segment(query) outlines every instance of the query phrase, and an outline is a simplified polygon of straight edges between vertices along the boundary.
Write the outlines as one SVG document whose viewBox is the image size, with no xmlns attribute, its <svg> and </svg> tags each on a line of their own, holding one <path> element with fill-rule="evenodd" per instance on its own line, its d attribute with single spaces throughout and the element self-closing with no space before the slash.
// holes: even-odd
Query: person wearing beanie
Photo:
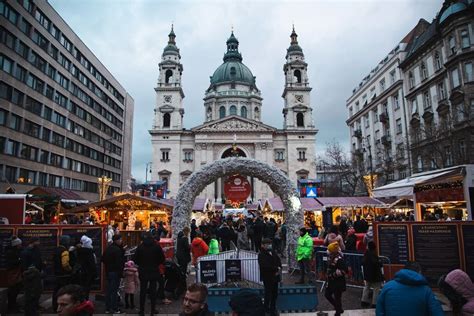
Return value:
<svg viewBox="0 0 474 316">
<path fill-rule="evenodd" d="M 106 298 L 106 313 L 111 313 L 118 314 L 122 313 L 118 306 L 118 291 L 125 263 L 125 252 L 122 246 L 122 240 L 121 235 L 114 235 L 112 238 L 112 244 L 109 245 L 104 252 L 101 260 L 105 268 L 107 285 Z"/>
<path fill-rule="evenodd" d="M 327 280 L 328 278 L 325 294 L 326 299 L 334 306 L 335 310 L 335 316 L 340 316 L 344 311 L 342 307 L 342 294 L 346 289 L 346 283 L 345 276 L 347 272 L 347 267 L 342 254 L 340 250 L 339 243 L 336 241 L 328 245 Z"/>
<path fill-rule="evenodd" d="M 85 299 L 89 299 L 89 295 L 92 284 L 97 276 L 97 267 L 96 262 L 97 260 L 94 251 L 92 243 L 92 239 L 85 235 L 83 235 L 80 240 L 81 246 L 77 248 L 77 263 L 80 268 L 79 273 L 79 284 L 83 287 L 84 291 Z"/>
<path fill-rule="evenodd" d="M 232 295 L 229 302 L 229 306 L 231 307 L 233 316 L 258 316 L 265 315 L 264 307 L 261 298 L 257 292 L 251 289 L 245 289 L 245 288 L 238 291 Z"/>
<path fill-rule="evenodd" d="M 5 249 L 6 269 L 6 275 L 8 290 L 8 311 L 13 313 L 18 311 L 17 301 L 17 297 L 21 290 L 22 280 L 21 260 L 20 256 L 22 249 L 22 241 L 18 237 L 14 236 L 12 238 L 11 245 Z"/>
<path fill-rule="evenodd" d="M 301 275 L 300 280 L 295 284 L 305 284 L 305 274 L 309 274 L 311 271 L 310 265 L 310 261 L 312 257 L 313 249 L 313 241 L 307 231 L 303 226 L 300 230 L 300 237 L 298 238 L 298 242 L 296 251 L 296 255 L 300 270 Z"/>
<path fill-rule="evenodd" d="M 368 244 L 368 248 L 365 253 L 362 261 L 364 280 L 365 285 L 363 291 L 362 295 L 361 302 L 362 307 L 368 307 L 370 306 L 375 307 L 380 289 L 382 284 L 383 278 L 382 272 L 381 270 L 383 266 L 378 255 L 377 254 L 375 242 L 371 241 Z M 370 289 L 371 288 L 373 289 L 372 300 L 369 299 Z"/>
<path fill-rule="evenodd" d="M 53 256 L 53 264 L 55 280 L 55 284 L 52 295 L 52 302 L 53 310 L 57 310 L 57 293 L 60 288 L 70 283 L 70 279 L 72 271 L 72 268 L 70 262 L 69 251 L 68 251 L 70 244 L 71 238 L 67 235 L 63 235 L 59 237 L 59 245 L 56 249 Z"/>
</svg>

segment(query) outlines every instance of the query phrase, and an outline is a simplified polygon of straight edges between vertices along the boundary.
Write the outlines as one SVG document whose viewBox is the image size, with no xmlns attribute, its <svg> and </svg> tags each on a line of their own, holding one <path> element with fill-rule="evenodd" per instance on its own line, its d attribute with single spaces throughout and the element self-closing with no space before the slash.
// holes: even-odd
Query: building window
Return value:
<svg viewBox="0 0 474 316">
<path fill-rule="evenodd" d="M 398 94 L 394 95 L 393 96 L 393 106 L 395 110 L 401 109 L 400 108 L 399 99 Z"/>
<path fill-rule="evenodd" d="M 401 134 L 402 132 L 402 125 L 401 118 L 400 118 L 396 120 L 396 128 L 397 134 Z"/>
<path fill-rule="evenodd" d="M 242 106 L 241 109 L 241 117 L 246 118 L 247 118 L 247 108 L 244 106 Z"/>
<path fill-rule="evenodd" d="M 422 172 L 423 170 L 423 163 L 422 159 L 420 155 L 418 155 L 417 158 L 417 164 L 418 172 Z"/>
<path fill-rule="evenodd" d="M 416 98 L 415 98 L 411 100 L 411 113 L 412 115 L 418 113 L 418 109 L 417 102 Z"/>
<path fill-rule="evenodd" d="M 163 116 L 163 127 L 170 127 L 170 115 L 169 113 L 165 113 Z"/>
<path fill-rule="evenodd" d="M 28 135 L 37 138 L 41 137 L 40 136 L 40 125 L 34 123 L 30 121 L 25 119 L 23 128 L 23 132 Z"/>
<path fill-rule="evenodd" d="M 396 74 L 395 70 L 394 70 L 390 72 L 390 81 L 392 85 L 395 81 L 396 79 Z"/>
<path fill-rule="evenodd" d="M 420 73 L 422 80 L 424 80 L 428 78 L 428 72 L 426 66 L 424 62 L 422 62 L 420 66 Z"/>
<path fill-rule="evenodd" d="M 184 160 L 182 161 L 187 162 L 192 162 L 193 160 L 193 151 L 191 150 L 185 150 L 184 153 Z"/>
<path fill-rule="evenodd" d="M 365 116 L 364 114 L 364 119 L 366 129 L 367 128 L 369 128 L 370 124 L 369 116 L 367 113 Z"/>
<path fill-rule="evenodd" d="M 465 63 L 465 74 L 466 82 L 474 81 L 473 80 L 473 66 L 471 62 L 467 62 L 469 63 Z"/>
<path fill-rule="evenodd" d="M 226 110 L 224 106 L 221 106 L 219 109 L 219 118 L 224 118 L 226 115 Z"/>
<path fill-rule="evenodd" d="M 380 89 L 382 93 L 385 89 L 385 79 L 382 79 L 379 84 L 380 84 Z"/>
<path fill-rule="evenodd" d="M 20 143 L 9 139 L 6 144 L 6 148 L 5 152 L 8 156 L 9 155 L 17 157 L 19 152 Z"/>
<path fill-rule="evenodd" d="M 304 114 L 302 113 L 297 113 L 297 117 L 296 115 L 297 121 L 297 127 L 304 127 Z"/>
<path fill-rule="evenodd" d="M 462 30 L 461 33 L 461 40 L 462 48 L 468 48 L 470 47 L 470 43 L 469 34 L 467 30 Z"/>
<path fill-rule="evenodd" d="M 444 82 L 442 82 L 438 84 L 438 100 L 443 100 L 447 97 L 446 96 L 444 85 Z"/>
<path fill-rule="evenodd" d="M 20 157 L 28 160 L 35 161 L 37 160 L 38 153 L 38 149 L 24 144 L 22 144 L 22 147 L 20 151 Z"/>
<path fill-rule="evenodd" d="M 304 161 L 308 160 L 306 158 L 306 149 L 297 149 L 298 151 L 298 161 Z"/>
<path fill-rule="evenodd" d="M 170 150 L 161 150 L 161 162 L 169 162 L 170 158 L 169 160 L 169 154 Z"/>
<path fill-rule="evenodd" d="M 50 174 L 49 177 L 49 186 L 53 187 L 57 187 L 60 188 L 61 186 L 61 177 L 59 176 L 54 175 Z"/>
<path fill-rule="evenodd" d="M 435 51 L 434 60 L 434 65 L 436 70 L 437 70 L 441 69 L 442 65 L 441 57 L 438 51 L 436 53 Z"/>
<path fill-rule="evenodd" d="M 413 73 L 410 70 L 409 75 L 409 88 L 413 88 L 415 84 Z"/>
<path fill-rule="evenodd" d="M 448 40 L 449 44 L 449 55 L 451 55 L 455 53 L 456 51 L 456 44 L 455 37 L 452 35 L 450 35 Z"/>
<path fill-rule="evenodd" d="M 21 127 L 21 117 L 14 114 L 10 114 L 9 122 L 8 123 L 8 127 L 15 130 L 19 131 Z"/>
<path fill-rule="evenodd" d="M 459 140 L 458 145 L 459 143 L 459 152 L 460 156 L 463 160 L 467 157 L 466 152 L 466 146 L 465 141 L 466 140 L 463 139 Z"/>
<path fill-rule="evenodd" d="M 17 175 L 16 177 L 17 172 L 17 168 L 16 167 L 6 166 L 5 169 L 5 178 L 11 183 L 15 183 L 17 180 Z"/>
<path fill-rule="evenodd" d="M 451 87 L 455 88 L 459 86 L 460 85 L 459 74 L 458 69 L 456 68 L 451 71 L 451 74 L 453 86 Z"/>
<path fill-rule="evenodd" d="M 171 82 L 172 77 L 173 75 L 173 71 L 169 69 L 165 72 L 165 82 L 166 84 L 170 84 Z"/>
<path fill-rule="evenodd" d="M 283 161 L 285 160 L 284 155 L 284 150 L 282 149 L 276 149 L 275 152 L 275 161 Z"/>
<path fill-rule="evenodd" d="M 260 112 L 258 107 L 255 107 L 254 110 L 254 119 L 256 120 L 260 120 Z"/>
<path fill-rule="evenodd" d="M 36 172 L 31 170 L 24 169 L 20 169 L 19 177 L 18 178 L 17 182 L 19 183 L 30 184 L 32 185 L 36 183 Z"/>
<path fill-rule="evenodd" d="M 453 159 L 451 150 L 451 146 L 446 146 L 444 149 L 446 156 L 446 167 L 448 167 L 453 165 Z"/>
<path fill-rule="evenodd" d="M 13 74 L 13 61 L 5 56 L 1 55 L 0 56 L 0 69 L 10 74 Z"/>
<path fill-rule="evenodd" d="M 380 122 L 379 121 L 378 109 L 376 109 L 378 108 L 374 109 L 373 114 L 374 119 L 374 123 Z"/>
<path fill-rule="evenodd" d="M 431 97 L 429 91 L 425 91 L 423 95 L 424 106 L 424 110 L 425 109 L 431 108 Z"/>
<path fill-rule="evenodd" d="M 229 115 L 237 115 L 237 110 L 236 106 L 232 105 L 229 110 Z"/>
<path fill-rule="evenodd" d="M 297 69 L 294 72 L 294 77 L 296 78 L 296 82 L 299 83 L 303 82 L 302 81 L 301 75 L 301 71 Z"/>
</svg>

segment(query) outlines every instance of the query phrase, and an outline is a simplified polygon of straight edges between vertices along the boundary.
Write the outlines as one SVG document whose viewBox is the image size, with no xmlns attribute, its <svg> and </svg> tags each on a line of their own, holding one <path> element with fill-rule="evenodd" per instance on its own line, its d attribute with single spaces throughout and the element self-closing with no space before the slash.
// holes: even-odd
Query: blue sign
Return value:
<svg viewBox="0 0 474 316">
<path fill-rule="evenodd" d="M 317 188 L 315 187 L 307 187 L 306 189 L 307 191 L 306 196 L 309 197 L 317 197 Z"/>
</svg>

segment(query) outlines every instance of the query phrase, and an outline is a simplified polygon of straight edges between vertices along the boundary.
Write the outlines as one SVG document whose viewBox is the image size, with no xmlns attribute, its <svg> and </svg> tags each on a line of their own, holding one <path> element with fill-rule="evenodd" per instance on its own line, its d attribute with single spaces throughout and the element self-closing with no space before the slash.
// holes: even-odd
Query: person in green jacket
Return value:
<svg viewBox="0 0 474 316">
<path fill-rule="evenodd" d="M 313 240 L 307 232 L 306 228 L 302 227 L 300 230 L 300 236 L 298 239 L 298 243 L 296 251 L 297 260 L 300 268 L 301 276 L 300 281 L 296 282 L 296 284 L 305 284 L 305 274 L 309 274 L 311 271 L 310 266 L 310 262 L 312 257 L 313 251 Z"/>
<path fill-rule="evenodd" d="M 219 244 L 217 240 L 215 235 L 212 235 L 211 238 L 209 245 L 209 249 L 208 254 L 219 254 Z"/>
</svg>

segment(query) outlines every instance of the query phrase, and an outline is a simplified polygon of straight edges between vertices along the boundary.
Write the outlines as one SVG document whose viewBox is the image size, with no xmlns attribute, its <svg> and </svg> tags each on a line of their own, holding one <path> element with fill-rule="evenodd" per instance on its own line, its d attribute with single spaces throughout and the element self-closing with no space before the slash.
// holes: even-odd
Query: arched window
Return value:
<svg viewBox="0 0 474 316">
<path fill-rule="evenodd" d="M 304 127 L 304 114 L 302 113 L 298 113 L 297 116 L 297 127 Z"/>
<path fill-rule="evenodd" d="M 229 114 L 232 115 L 237 115 L 237 110 L 236 106 L 232 105 L 230 108 Z"/>
<path fill-rule="evenodd" d="M 173 71 L 169 69 L 165 72 L 165 83 L 167 83 L 167 84 L 171 83 L 170 79 L 171 79 L 173 75 Z"/>
<path fill-rule="evenodd" d="M 423 171 L 423 162 L 421 156 L 419 156 L 421 155 L 417 156 L 417 167 L 419 172 Z"/>
<path fill-rule="evenodd" d="M 212 119 L 212 108 L 209 106 L 207 109 L 206 118 L 208 121 Z"/>
<path fill-rule="evenodd" d="M 241 109 L 241 117 L 246 118 L 247 118 L 247 108 L 244 106 L 242 106 Z"/>
<path fill-rule="evenodd" d="M 226 110 L 224 106 L 221 106 L 219 110 L 219 116 L 220 118 L 224 118 L 226 115 Z"/>
<path fill-rule="evenodd" d="M 296 77 L 297 83 L 301 83 L 302 81 L 301 75 L 301 71 L 297 69 L 297 70 L 294 71 L 294 76 Z"/>
<path fill-rule="evenodd" d="M 165 113 L 163 116 L 163 127 L 170 127 L 170 115 L 169 113 Z"/>
<path fill-rule="evenodd" d="M 235 76 L 236 74 L 236 68 L 235 67 L 231 67 L 230 70 L 230 74 L 231 76 Z"/>
</svg>

